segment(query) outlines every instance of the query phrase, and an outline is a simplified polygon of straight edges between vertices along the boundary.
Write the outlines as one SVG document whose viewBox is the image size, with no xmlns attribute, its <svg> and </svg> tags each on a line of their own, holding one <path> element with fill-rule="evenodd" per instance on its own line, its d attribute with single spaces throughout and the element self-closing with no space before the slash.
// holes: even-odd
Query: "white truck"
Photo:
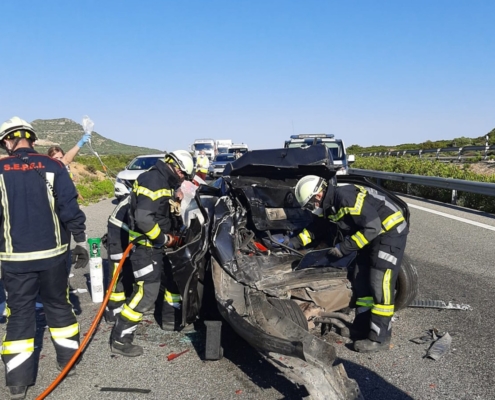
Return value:
<svg viewBox="0 0 495 400">
<path fill-rule="evenodd" d="M 248 152 L 248 145 L 243 143 L 239 143 L 241 144 L 232 144 L 228 149 L 228 153 L 238 154 L 242 155 L 247 152 Z"/>
<path fill-rule="evenodd" d="M 216 151 L 216 141 L 213 139 L 196 139 L 192 145 L 191 146 L 191 151 L 194 152 L 193 158 L 194 157 L 198 158 L 200 151 L 204 151 L 206 156 L 211 160 L 215 159 Z"/>
<path fill-rule="evenodd" d="M 349 165 L 356 160 L 354 155 L 347 155 L 345 144 L 342 139 L 335 139 L 333 134 L 326 134 L 322 133 L 320 134 L 308 134 L 292 135 L 289 140 L 285 141 L 284 148 L 305 147 L 313 145 L 322 144 L 329 148 L 335 166 L 342 167 L 337 171 L 337 175 L 344 175 L 348 174 Z"/>
<path fill-rule="evenodd" d="M 229 147 L 233 144 L 232 140 L 228 139 L 224 140 L 216 140 L 216 144 L 217 154 L 229 153 L 228 152 Z"/>
</svg>

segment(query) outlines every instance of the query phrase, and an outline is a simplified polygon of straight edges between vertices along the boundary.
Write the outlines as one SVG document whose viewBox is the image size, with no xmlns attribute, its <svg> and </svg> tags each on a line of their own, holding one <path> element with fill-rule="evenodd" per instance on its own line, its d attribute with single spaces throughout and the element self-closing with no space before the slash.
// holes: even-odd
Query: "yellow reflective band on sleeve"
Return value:
<svg viewBox="0 0 495 400">
<path fill-rule="evenodd" d="M 368 241 L 362 233 L 358 231 L 357 233 L 351 236 L 351 238 L 357 245 L 360 249 L 362 248 L 369 243 Z"/>
<path fill-rule="evenodd" d="M 135 311 L 130 308 L 127 304 L 124 304 L 123 308 L 121 312 L 121 316 L 122 316 L 133 322 L 139 322 L 143 319 L 143 314 Z"/>
<path fill-rule="evenodd" d="M 382 222 L 382 226 L 384 227 L 385 231 L 388 231 L 398 224 L 404 221 L 405 219 L 401 211 L 397 211 L 397 212 L 391 215 Z"/>
<path fill-rule="evenodd" d="M 366 307 L 372 307 L 374 303 L 374 300 L 372 296 L 368 296 L 366 297 L 362 297 L 357 299 L 356 301 L 356 305 Z"/>
<path fill-rule="evenodd" d="M 371 311 L 374 314 L 382 316 L 389 317 L 393 316 L 394 312 L 394 305 L 374 304 Z"/>
<path fill-rule="evenodd" d="M 137 195 L 143 195 L 150 198 L 153 202 L 154 201 L 162 197 L 172 197 L 174 193 L 174 190 L 170 189 L 160 189 L 156 191 L 153 191 L 146 188 L 138 185 L 136 180 L 133 187 L 133 192 Z"/>
<path fill-rule="evenodd" d="M 109 300 L 112 301 L 117 302 L 121 301 L 125 301 L 126 299 L 125 293 L 123 292 L 113 292 L 115 293 L 111 293 Z"/>
<path fill-rule="evenodd" d="M 356 201 L 353 207 L 344 207 L 338 210 L 338 212 L 334 215 L 329 215 L 328 218 L 334 222 L 339 220 L 343 218 L 346 214 L 353 215 L 360 215 L 362 210 L 363 203 L 367 193 L 365 189 L 361 186 L 355 185 L 361 192 L 357 194 Z"/>
<path fill-rule="evenodd" d="M 304 229 L 298 236 L 301 240 L 304 246 L 308 245 L 312 241 L 310 232 L 306 229 Z"/>
<path fill-rule="evenodd" d="M 155 225 L 151 230 L 146 233 L 146 237 L 147 236 L 152 240 L 153 240 L 158 237 L 161 232 L 161 230 L 158 224 L 155 224 Z"/>
<path fill-rule="evenodd" d="M 24 352 L 34 352 L 34 337 L 29 339 L 20 340 L 14 341 L 4 341 L 2 345 L 1 352 L 2 355 L 16 354 Z"/>
<path fill-rule="evenodd" d="M 142 236 L 141 234 L 131 230 L 129 230 L 129 242 L 133 241 L 135 239 L 140 236 Z M 148 240 L 144 239 L 142 240 L 140 240 L 136 243 L 145 246 L 152 247 L 152 245 Z"/>
<path fill-rule="evenodd" d="M 142 299 L 144 295 L 144 291 L 143 286 L 144 282 L 142 281 L 138 281 L 136 284 L 139 286 L 138 290 L 136 294 L 132 299 L 129 304 L 128 307 L 133 310 L 139 303 Z"/>
<path fill-rule="evenodd" d="M 80 324 L 76 323 L 74 324 L 66 327 L 58 328 L 49 328 L 51 335 L 53 339 L 63 339 L 70 338 L 74 336 L 79 333 L 79 325 Z"/>
<path fill-rule="evenodd" d="M 165 292 L 164 298 L 165 302 L 172 306 L 177 308 L 178 307 L 180 306 L 182 299 L 180 295 L 181 294 L 178 294 L 172 293 L 167 290 Z"/>
<path fill-rule="evenodd" d="M 387 269 L 384 275 L 382 285 L 383 294 L 384 302 L 385 305 L 389 305 L 391 302 L 391 283 L 392 271 L 391 269 Z"/>
</svg>

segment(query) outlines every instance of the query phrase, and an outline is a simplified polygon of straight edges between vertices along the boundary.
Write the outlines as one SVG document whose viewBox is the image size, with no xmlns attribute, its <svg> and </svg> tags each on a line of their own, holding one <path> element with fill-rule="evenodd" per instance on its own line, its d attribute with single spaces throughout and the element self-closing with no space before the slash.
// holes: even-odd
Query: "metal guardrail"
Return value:
<svg viewBox="0 0 495 400">
<path fill-rule="evenodd" d="M 432 149 L 424 149 L 402 150 L 398 151 L 378 152 L 371 152 L 359 154 L 363 157 L 369 157 L 396 156 L 398 157 L 408 155 L 418 155 L 421 159 L 423 155 L 431 154 L 435 154 L 435 159 L 440 159 L 440 153 L 457 153 L 457 159 L 460 161 L 464 153 L 471 152 L 484 152 L 483 159 L 486 160 L 490 151 L 495 151 L 495 145 L 488 145 L 488 136 L 486 140 L 485 146 L 471 146 L 455 147 L 451 147 Z M 466 157 L 472 157 L 471 155 Z"/>
<path fill-rule="evenodd" d="M 469 192 L 484 195 L 495 196 L 495 184 L 493 183 L 472 181 L 449 178 L 434 177 L 417 175 L 369 170 L 349 168 L 349 173 L 351 174 L 379 179 L 398 181 L 401 182 L 429 186 L 452 190 L 452 203 L 455 204 L 457 199 L 457 191 Z"/>
</svg>

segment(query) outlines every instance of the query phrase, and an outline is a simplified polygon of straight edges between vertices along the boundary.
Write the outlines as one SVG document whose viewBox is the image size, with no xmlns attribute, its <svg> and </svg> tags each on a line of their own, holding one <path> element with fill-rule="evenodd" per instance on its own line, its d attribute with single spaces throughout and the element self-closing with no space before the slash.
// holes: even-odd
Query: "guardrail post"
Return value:
<svg viewBox="0 0 495 400">
<path fill-rule="evenodd" d="M 456 189 L 452 190 L 451 204 L 456 205 L 457 205 L 458 194 Z"/>
</svg>

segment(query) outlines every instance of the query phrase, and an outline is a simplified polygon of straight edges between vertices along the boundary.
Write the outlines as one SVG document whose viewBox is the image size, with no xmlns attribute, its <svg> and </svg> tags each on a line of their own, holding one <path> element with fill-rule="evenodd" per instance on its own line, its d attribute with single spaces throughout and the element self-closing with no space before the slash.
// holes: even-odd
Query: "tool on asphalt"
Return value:
<svg viewBox="0 0 495 400">
<path fill-rule="evenodd" d="M 178 353 L 172 353 L 167 356 L 167 361 L 171 361 L 180 356 L 188 352 L 190 350 L 188 349 L 187 349 L 183 351 Z"/>
<path fill-rule="evenodd" d="M 136 242 L 145 238 L 143 234 L 132 241 L 124 251 L 123 256 L 116 269 L 112 279 L 108 287 L 108 289 L 104 299 L 92 323 L 81 344 L 72 357 L 56 378 L 35 400 L 44 400 L 58 385 L 68 373 L 74 365 L 90 340 L 95 331 L 98 324 L 102 317 L 112 292 L 111 288 L 115 285 L 121 271 L 123 264 L 132 248 Z"/>
<path fill-rule="evenodd" d="M 104 295 L 103 270 L 103 261 L 100 256 L 101 238 L 90 238 L 86 241 L 88 241 L 90 257 L 89 262 L 90 282 L 92 302 L 96 303 L 102 303 Z"/>
<path fill-rule="evenodd" d="M 135 393 L 144 393 L 146 394 L 151 392 L 151 389 L 130 388 L 125 388 L 109 387 L 101 387 L 99 392 L 116 392 Z"/>
<path fill-rule="evenodd" d="M 465 304 L 455 304 L 452 302 L 447 303 L 443 301 L 439 300 L 415 300 L 407 307 L 418 308 L 428 308 L 449 309 L 466 310 L 472 311 L 472 306 Z"/>
</svg>

